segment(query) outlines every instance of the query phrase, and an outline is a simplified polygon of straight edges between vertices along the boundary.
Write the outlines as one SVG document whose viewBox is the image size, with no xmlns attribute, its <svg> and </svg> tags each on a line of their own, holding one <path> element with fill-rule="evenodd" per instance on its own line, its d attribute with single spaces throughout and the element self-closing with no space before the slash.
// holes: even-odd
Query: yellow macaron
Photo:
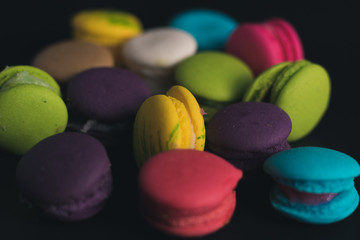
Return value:
<svg viewBox="0 0 360 240">
<path fill-rule="evenodd" d="M 98 44 L 107 47 L 113 54 L 115 58 L 115 62 L 119 65 L 122 65 L 121 52 L 121 47 L 126 41 L 140 34 L 143 30 L 141 21 L 137 17 L 130 13 L 116 10 L 98 9 L 91 10 L 83 10 L 75 14 L 72 19 L 73 34 L 75 39 L 82 40 Z"/>
<path fill-rule="evenodd" d="M 205 129 L 204 120 L 198 103 L 192 93 L 182 86 L 174 86 L 165 94 L 153 95 L 144 101 L 137 113 L 134 125 L 134 133 L 133 137 L 135 160 L 140 168 L 146 160 L 157 153 L 173 149 L 191 149 L 204 150 L 205 144 Z"/>
</svg>

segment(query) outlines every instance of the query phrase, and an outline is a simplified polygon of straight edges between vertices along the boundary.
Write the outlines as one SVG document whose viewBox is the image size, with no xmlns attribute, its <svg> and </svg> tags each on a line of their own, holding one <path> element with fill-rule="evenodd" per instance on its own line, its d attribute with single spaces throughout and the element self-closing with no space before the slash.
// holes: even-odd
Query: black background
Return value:
<svg viewBox="0 0 360 240">
<path fill-rule="evenodd" d="M 346 153 L 360 161 L 360 151 L 357 138 L 360 132 L 358 124 L 360 120 L 358 90 L 358 71 L 360 67 L 359 17 L 355 2 L 349 3 L 342 1 L 322 2 L 314 1 L 310 2 L 238 1 L 148 1 L 144 0 L 120 1 L 84 1 L 74 0 L 68 2 L 46 1 L 14 1 L 2 3 L 0 18 L 1 27 L 0 40 L 0 68 L 15 65 L 29 65 L 36 52 L 46 45 L 62 39 L 71 38 L 70 18 L 76 11 L 88 8 L 111 8 L 128 11 L 138 16 L 143 23 L 145 29 L 167 25 L 171 17 L 183 10 L 191 8 L 207 8 L 216 9 L 230 15 L 240 22 L 253 21 L 262 21 L 274 16 L 283 17 L 293 24 L 302 39 L 306 59 L 324 66 L 329 73 L 332 83 L 332 93 L 330 106 L 323 119 L 318 126 L 309 136 L 293 144 L 293 146 L 318 146 L 330 148 Z M 174 239 L 149 227 L 142 219 L 137 210 L 137 170 L 132 158 L 117 149 L 108 149 L 113 166 L 114 188 L 108 203 L 101 213 L 91 219 L 76 223 L 65 223 L 48 220 L 18 202 L 15 181 L 15 170 L 19 157 L 0 151 L 0 239 Z M 341 239 L 360 239 L 360 210 L 355 211 L 351 216 L 340 222 L 328 225 L 315 225 L 300 223 L 284 217 L 271 208 L 268 198 L 268 186 L 272 183 L 265 177 L 266 182 L 241 181 L 237 189 L 237 207 L 231 222 L 218 232 L 204 237 L 203 239 Z M 360 189 L 358 179 L 356 189 Z"/>
</svg>

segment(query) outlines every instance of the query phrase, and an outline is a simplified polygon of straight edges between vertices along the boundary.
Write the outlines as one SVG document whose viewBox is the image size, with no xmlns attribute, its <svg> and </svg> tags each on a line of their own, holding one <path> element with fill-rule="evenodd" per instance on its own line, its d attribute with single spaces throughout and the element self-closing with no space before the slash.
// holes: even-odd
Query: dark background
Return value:
<svg viewBox="0 0 360 240">
<path fill-rule="evenodd" d="M 112 8 L 130 12 L 138 16 L 143 23 L 145 29 L 166 25 L 173 16 L 183 10 L 191 8 L 205 8 L 216 9 L 230 15 L 240 22 L 253 21 L 262 21 L 276 16 L 285 18 L 295 26 L 302 40 L 306 58 L 325 67 L 329 73 L 332 83 L 332 95 L 329 109 L 318 126 L 309 136 L 293 144 L 293 146 L 318 146 L 330 148 L 346 153 L 360 161 L 360 149 L 356 138 L 360 132 L 358 124 L 360 120 L 358 93 L 359 79 L 357 72 L 360 67 L 359 26 L 358 10 L 355 4 L 342 1 L 330 2 L 313 2 L 234 1 L 145 1 L 134 0 L 128 1 L 84 1 L 74 0 L 70 2 L 42 1 L 14 1 L 2 3 L 0 18 L 1 27 L 0 40 L 0 68 L 7 66 L 29 64 L 37 51 L 46 45 L 62 39 L 71 38 L 70 18 L 75 12 L 87 8 Z M 149 227 L 137 213 L 137 170 L 130 156 L 115 149 L 108 149 L 113 166 L 114 187 L 112 196 L 103 211 L 92 219 L 76 223 L 64 223 L 48 220 L 18 202 L 15 182 L 15 170 L 19 157 L 0 151 L 0 160 L 2 164 L 0 168 L 0 239 L 158 239 L 174 239 Z M 241 181 L 237 189 L 237 207 L 231 222 L 218 232 L 207 236 L 202 239 L 343 239 L 360 239 L 360 210 L 355 211 L 351 216 L 340 222 L 328 225 L 313 225 L 296 222 L 280 215 L 271 208 L 268 198 L 268 187 L 272 182 L 265 177 L 266 182 Z M 356 187 L 359 191 L 359 179 Z"/>
</svg>

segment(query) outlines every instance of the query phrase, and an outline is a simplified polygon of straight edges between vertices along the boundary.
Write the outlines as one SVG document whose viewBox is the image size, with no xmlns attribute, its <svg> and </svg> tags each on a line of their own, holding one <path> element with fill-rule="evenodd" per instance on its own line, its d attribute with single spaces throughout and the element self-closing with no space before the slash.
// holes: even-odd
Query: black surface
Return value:
<svg viewBox="0 0 360 240">
<path fill-rule="evenodd" d="M 360 161 L 360 153 L 357 138 L 360 132 L 358 124 L 360 120 L 358 93 L 358 74 L 360 52 L 358 30 L 359 23 L 356 5 L 344 2 L 289 2 L 227 1 L 136 1 L 80 1 L 74 0 L 70 2 L 53 2 L 19 1 L 3 2 L 0 17 L 2 31 L 0 35 L 0 68 L 13 65 L 30 64 L 35 53 L 47 44 L 71 37 L 70 18 L 76 11 L 86 8 L 109 7 L 125 10 L 136 14 L 148 28 L 166 25 L 173 15 L 185 9 L 203 7 L 217 9 L 231 15 L 240 22 L 251 21 L 262 21 L 274 16 L 284 17 L 295 26 L 303 42 L 306 58 L 325 67 L 328 71 L 332 81 L 332 95 L 329 109 L 316 129 L 307 137 L 293 144 L 293 146 L 318 146 L 331 148 L 348 154 Z M 142 220 L 137 211 L 137 170 L 132 158 L 117 149 L 108 149 L 113 166 L 114 187 L 112 196 L 102 212 L 90 220 L 76 223 L 64 223 L 47 220 L 18 202 L 15 181 L 15 170 L 19 157 L 0 151 L 0 160 L 2 164 L 0 168 L 0 239 L 159 239 L 174 239 L 151 228 Z M 360 211 L 358 208 L 348 219 L 329 225 L 315 225 L 299 223 L 284 217 L 272 209 L 268 200 L 268 189 L 272 182 L 266 176 L 259 181 L 241 181 L 237 189 L 238 202 L 235 213 L 230 223 L 218 232 L 207 236 L 202 239 L 356 239 L 360 239 Z M 359 179 L 356 187 L 359 191 Z"/>
</svg>

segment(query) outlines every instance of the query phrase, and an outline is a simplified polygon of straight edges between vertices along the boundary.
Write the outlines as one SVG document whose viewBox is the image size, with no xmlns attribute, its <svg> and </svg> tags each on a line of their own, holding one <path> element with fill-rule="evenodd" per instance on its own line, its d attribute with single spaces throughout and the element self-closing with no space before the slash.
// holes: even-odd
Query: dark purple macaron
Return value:
<svg viewBox="0 0 360 240">
<path fill-rule="evenodd" d="M 291 121 L 288 115 L 281 109 L 273 104 L 261 102 L 241 102 L 229 106 L 217 112 L 207 125 L 207 149 L 212 152 L 221 156 L 239 168 L 245 170 L 249 170 L 261 168 L 264 161 L 270 156 L 276 153 L 291 148 L 286 139 L 291 131 Z"/>
<path fill-rule="evenodd" d="M 100 140 L 108 135 L 121 135 L 124 130 L 129 130 L 131 133 L 131 127 L 138 109 L 145 99 L 151 95 L 149 88 L 143 80 L 135 74 L 127 70 L 114 67 L 101 67 L 87 70 L 79 74 L 69 81 L 67 89 L 67 101 L 69 109 L 69 129 L 84 132 L 99 138 Z"/>
<path fill-rule="evenodd" d="M 68 221 L 75 221 L 87 219 L 100 211 L 104 206 L 112 188 L 112 177 L 109 160 L 105 149 L 101 143 L 96 139 L 86 134 L 73 132 L 64 132 L 47 138 L 41 141 L 28 151 L 20 160 L 17 167 L 16 176 L 16 180 L 21 199 L 40 210 L 48 216 L 59 220 Z"/>
</svg>

